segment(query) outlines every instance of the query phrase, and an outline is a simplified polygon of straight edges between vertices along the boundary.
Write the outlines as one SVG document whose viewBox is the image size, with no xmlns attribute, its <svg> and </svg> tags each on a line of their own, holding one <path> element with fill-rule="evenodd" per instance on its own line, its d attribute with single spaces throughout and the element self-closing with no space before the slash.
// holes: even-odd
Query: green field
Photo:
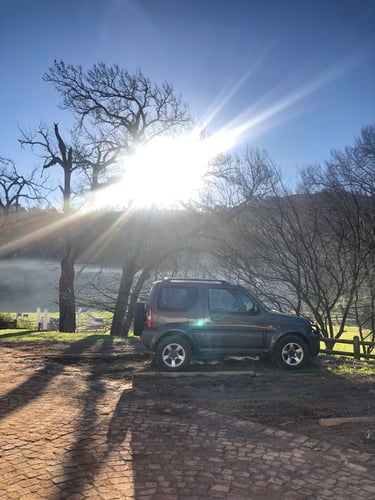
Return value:
<svg viewBox="0 0 375 500">
<path fill-rule="evenodd" d="M 353 326 L 348 326 L 340 338 L 335 341 L 336 342 L 334 348 L 336 350 L 351 353 L 353 352 L 353 345 L 348 343 L 342 343 L 339 341 L 352 341 L 355 336 L 359 337 L 359 333 L 358 328 Z M 324 341 L 321 341 L 321 349 L 326 349 L 326 345 Z M 370 338 L 367 338 L 366 341 L 370 341 Z M 369 329 L 366 334 L 370 333 Z"/>
</svg>

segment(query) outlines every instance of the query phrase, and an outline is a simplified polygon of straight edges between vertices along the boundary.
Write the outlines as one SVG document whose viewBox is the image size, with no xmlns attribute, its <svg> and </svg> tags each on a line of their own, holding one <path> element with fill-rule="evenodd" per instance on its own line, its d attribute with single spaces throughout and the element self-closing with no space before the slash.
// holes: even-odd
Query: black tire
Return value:
<svg viewBox="0 0 375 500">
<path fill-rule="evenodd" d="M 165 338 L 160 341 L 155 352 L 155 360 L 158 367 L 164 371 L 180 371 L 186 368 L 190 364 L 191 358 L 191 348 L 189 342 L 180 336 L 178 335 L 172 335 Z"/>
<path fill-rule="evenodd" d="M 305 342 L 297 335 L 287 335 L 278 342 L 275 352 L 275 360 L 278 367 L 287 370 L 295 370 L 304 367 L 309 360 L 309 351 Z"/>
<path fill-rule="evenodd" d="M 133 327 L 133 329 L 134 335 L 139 336 L 141 335 L 144 328 L 144 326 L 146 318 L 146 303 L 142 302 L 139 302 L 135 304 L 134 314 Z"/>
</svg>

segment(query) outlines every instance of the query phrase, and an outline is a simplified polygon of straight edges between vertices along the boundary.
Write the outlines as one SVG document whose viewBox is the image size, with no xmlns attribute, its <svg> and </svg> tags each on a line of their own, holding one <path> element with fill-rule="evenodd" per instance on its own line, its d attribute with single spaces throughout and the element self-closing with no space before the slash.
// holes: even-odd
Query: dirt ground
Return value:
<svg viewBox="0 0 375 500">
<path fill-rule="evenodd" d="M 114 383 L 133 382 L 133 389 L 138 396 L 157 399 L 159 411 L 167 413 L 172 411 L 169 407 L 170 402 L 188 404 L 193 410 L 190 418 L 194 419 L 194 409 L 211 409 L 242 420 L 249 420 L 286 431 L 297 432 L 318 440 L 336 444 L 340 447 L 348 447 L 375 455 L 375 423 L 348 423 L 331 427 L 324 427 L 318 423 L 321 418 L 348 417 L 375 417 L 375 376 L 358 374 L 334 375 L 327 370 L 330 365 L 341 363 L 336 359 L 320 358 L 306 370 L 291 373 L 279 370 L 271 364 L 252 359 L 234 358 L 208 362 L 193 362 L 189 369 L 181 375 L 170 377 L 157 371 L 149 354 L 135 342 L 128 342 L 76 349 L 67 348 L 65 344 L 32 343 L 2 344 L 0 348 L 11 354 L 11 369 L 31 372 L 42 369 L 47 365 L 50 370 L 66 367 L 71 376 L 88 376 Z M 352 366 L 359 368 L 360 363 L 351 361 Z"/>
</svg>

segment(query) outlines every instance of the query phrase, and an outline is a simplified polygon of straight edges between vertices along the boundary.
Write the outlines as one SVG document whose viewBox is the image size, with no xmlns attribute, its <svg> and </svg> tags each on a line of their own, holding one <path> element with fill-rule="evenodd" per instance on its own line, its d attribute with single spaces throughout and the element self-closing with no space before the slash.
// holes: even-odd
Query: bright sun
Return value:
<svg viewBox="0 0 375 500">
<path fill-rule="evenodd" d="M 181 202 L 187 202 L 192 199 L 202 185 L 203 176 L 207 173 L 209 160 L 217 154 L 222 152 L 233 146 L 235 141 L 235 133 L 226 132 L 222 131 L 204 140 L 199 138 L 199 132 L 195 132 L 174 138 L 170 137 L 158 137 L 138 149 L 133 156 L 124 160 L 124 167 L 125 171 L 122 181 L 96 195 L 95 200 L 91 200 L 90 205 L 99 208 L 105 206 L 125 206 L 142 207 L 154 205 L 168 207 L 174 206 Z"/>
</svg>

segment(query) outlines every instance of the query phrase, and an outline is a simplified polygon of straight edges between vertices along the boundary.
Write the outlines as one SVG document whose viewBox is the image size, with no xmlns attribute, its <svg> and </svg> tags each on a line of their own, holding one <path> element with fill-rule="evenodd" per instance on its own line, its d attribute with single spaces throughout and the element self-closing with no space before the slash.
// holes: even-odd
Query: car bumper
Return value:
<svg viewBox="0 0 375 500">
<path fill-rule="evenodd" d="M 321 337 L 320 332 L 318 328 L 314 326 L 314 328 L 311 334 L 310 341 L 310 351 L 312 356 L 315 356 L 319 354 L 320 350 L 320 343 Z"/>
<path fill-rule="evenodd" d="M 156 334 L 156 329 L 144 329 L 140 338 L 140 339 L 143 345 L 152 350 L 155 344 Z"/>
</svg>

